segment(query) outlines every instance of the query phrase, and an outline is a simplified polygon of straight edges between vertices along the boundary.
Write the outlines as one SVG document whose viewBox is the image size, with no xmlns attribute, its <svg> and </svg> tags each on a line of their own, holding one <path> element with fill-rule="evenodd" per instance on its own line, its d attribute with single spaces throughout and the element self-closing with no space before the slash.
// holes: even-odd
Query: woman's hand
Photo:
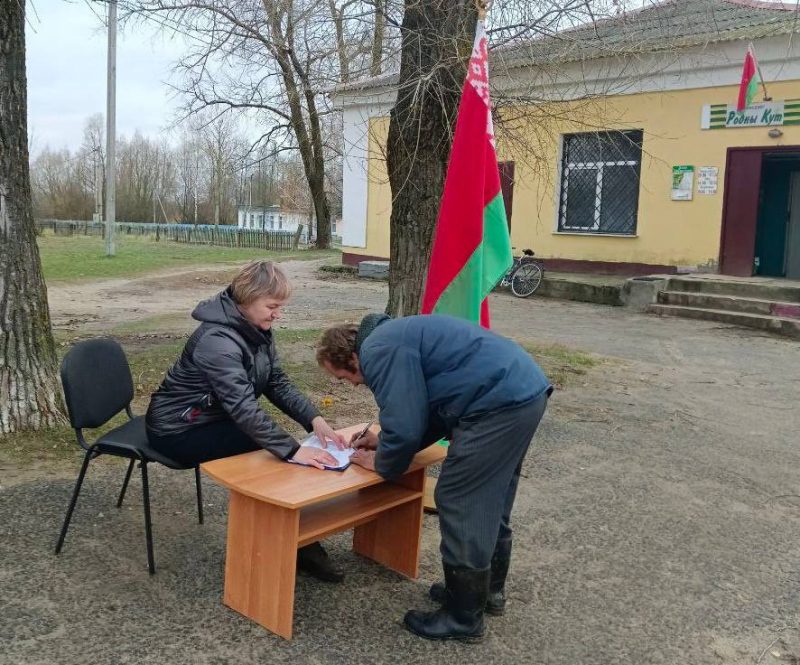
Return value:
<svg viewBox="0 0 800 665">
<path fill-rule="evenodd" d="M 327 466 L 337 466 L 337 461 L 332 455 L 323 449 L 308 446 L 304 446 L 299 448 L 291 459 L 301 463 L 309 465 L 319 469 L 323 469 Z"/>
<path fill-rule="evenodd" d="M 369 430 L 362 436 L 358 438 L 358 433 L 353 434 L 350 442 L 350 446 L 357 449 L 364 449 L 373 450 L 377 449 L 378 443 L 378 435 Z"/>
<path fill-rule="evenodd" d="M 375 471 L 375 462 L 376 452 L 373 450 L 357 449 L 351 457 L 351 462 L 363 467 L 364 468 L 371 471 Z"/>
<path fill-rule="evenodd" d="M 339 450 L 343 449 L 347 447 L 347 443 L 344 437 L 333 430 L 322 416 L 317 416 L 311 422 L 314 433 L 321 442 L 323 446 L 327 447 L 328 441 L 332 441 Z"/>
</svg>

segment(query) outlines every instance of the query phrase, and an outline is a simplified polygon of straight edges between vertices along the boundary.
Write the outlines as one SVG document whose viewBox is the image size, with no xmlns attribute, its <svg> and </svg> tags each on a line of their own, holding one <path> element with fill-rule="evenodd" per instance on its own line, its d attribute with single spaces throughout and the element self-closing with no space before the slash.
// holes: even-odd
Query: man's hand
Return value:
<svg viewBox="0 0 800 665">
<path fill-rule="evenodd" d="M 351 457 L 351 462 L 363 467 L 364 468 L 371 471 L 375 471 L 375 462 L 376 452 L 373 450 L 360 449 L 355 451 Z"/>
<path fill-rule="evenodd" d="M 370 430 L 368 430 L 364 435 L 357 439 L 358 433 L 353 434 L 350 442 L 350 446 L 357 449 L 362 449 L 373 450 L 377 449 L 378 443 L 378 435 Z"/>
<path fill-rule="evenodd" d="M 324 450 L 308 446 L 304 446 L 299 448 L 291 459 L 301 463 L 309 465 L 319 469 L 324 469 L 325 465 L 330 466 L 337 466 L 337 461 L 331 454 Z"/>
<path fill-rule="evenodd" d="M 343 449 L 347 447 L 347 443 L 345 437 L 334 431 L 322 416 L 317 416 L 312 421 L 312 427 L 315 434 L 323 446 L 327 447 L 328 441 L 332 441 L 339 450 Z"/>
</svg>

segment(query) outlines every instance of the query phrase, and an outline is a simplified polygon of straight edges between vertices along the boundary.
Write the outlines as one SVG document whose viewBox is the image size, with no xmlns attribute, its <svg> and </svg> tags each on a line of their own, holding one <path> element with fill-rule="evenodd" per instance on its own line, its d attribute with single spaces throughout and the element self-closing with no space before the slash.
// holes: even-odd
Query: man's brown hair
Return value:
<svg viewBox="0 0 800 665">
<path fill-rule="evenodd" d="M 316 360 L 321 366 L 326 362 L 336 369 L 342 369 L 352 372 L 356 371 L 352 356 L 356 351 L 356 339 L 358 331 L 358 326 L 353 324 L 344 324 L 329 328 L 323 334 L 316 352 Z"/>
<path fill-rule="evenodd" d="M 254 260 L 245 265 L 233 279 L 231 285 L 231 292 L 236 303 L 242 305 L 248 305 L 260 297 L 264 296 L 273 298 L 277 300 L 287 300 L 291 292 L 291 286 L 284 272 L 270 260 Z"/>
</svg>

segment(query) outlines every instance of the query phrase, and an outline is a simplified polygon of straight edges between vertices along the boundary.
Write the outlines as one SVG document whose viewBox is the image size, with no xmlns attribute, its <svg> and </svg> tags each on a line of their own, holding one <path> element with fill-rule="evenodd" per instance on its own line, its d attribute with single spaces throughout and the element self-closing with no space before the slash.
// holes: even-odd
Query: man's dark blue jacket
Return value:
<svg viewBox="0 0 800 665">
<path fill-rule="evenodd" d="M 464 320 L 442 315 L 413 316 L 395 319 L 382 315 L 368 315 L 359 328 L 356 346 L 361 371 L 379 406 L 381 431 L 375 470 L 386 479 L 396 478 L 406 471 L 414 455 L 422 448 L 451 433 L 460 419 L 506 410 L 534 400 L 553 389 L 543 372 L 526 351 L 512 341 Z"/>
</svg>

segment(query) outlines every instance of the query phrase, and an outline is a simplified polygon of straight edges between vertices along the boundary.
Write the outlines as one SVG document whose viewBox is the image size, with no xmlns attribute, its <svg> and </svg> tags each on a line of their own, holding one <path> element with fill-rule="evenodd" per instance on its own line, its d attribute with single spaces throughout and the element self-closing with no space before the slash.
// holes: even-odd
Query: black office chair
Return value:
<svg viewBox="0 0 800 665">
<path fill-rule="evenodd" d="M 117 504 L 118 509 L 122 505 L 135 462 L 139 461 L 141 472 L 149 574 L 155 574 L 152 538 L 147 465 L 151 462 L 156 462 L 173 469 L 187 469 L 150 448 L 147 436 L 144 417 L 133 415 L 130 405 L 134 395 L 133 382 L 126 356 L 118 343 L 112 339 L 100 338 L 77 343 L 65 356 L 61 365 L 61 378 L 71 425 L 75 429 L 78 442 L 86 452 L 67 511 L 55 551 L 56 555 L 60 553 L 78 496 L 90 461 L 104 453 L 130 460 Z M 91 445 L 86 442 L 81 429 L 101 426 L 124 409 L 130 420 L 100 437 Z M 203 524 L 202 493 L 199 466 L 194 466 L 199 524 Z"/>
</svg>

